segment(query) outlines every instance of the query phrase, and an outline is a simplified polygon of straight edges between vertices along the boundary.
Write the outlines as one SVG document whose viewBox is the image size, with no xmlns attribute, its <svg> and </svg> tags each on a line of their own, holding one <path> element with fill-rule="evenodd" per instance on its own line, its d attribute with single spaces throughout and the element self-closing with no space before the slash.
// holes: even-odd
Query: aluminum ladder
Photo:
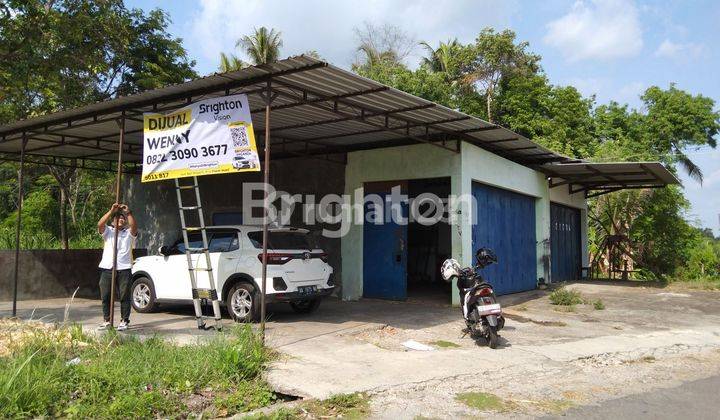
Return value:
<svg viewBox="0 0 720 420">
<path fill-rule="evenodd" d="M 193 183 L 188 185 L 182 185 L 179 180 L 175 178 L 175 183 L 181 226 L 191 285 L 193 302 L 198 328 L 203 330 L 208 329 L 202 309 L 201 299 L 211 300 L 214 314 L 215 330 L 221 330 L 222 326 L 220 304 L 217 293 L 209 250 L 208 241 L 201 202 L 200 192 L 197 177 L 193 177 Z M 195 190 L 196 205 L 183 205 L 181 190 Z M 189 242 L 189 232 L 201 232 L 202 242 L 202 248 L 191 248 Z M 198 227 L 187 227 L 185 211 L 197 211 Z M 192 253 L 202 252 L 205 256 L 206 268 L 200 268 L 193 265 Z M 197 274 L 200 270 L 207 273 L 209 288 L 198 288 Z"/>
</svg>

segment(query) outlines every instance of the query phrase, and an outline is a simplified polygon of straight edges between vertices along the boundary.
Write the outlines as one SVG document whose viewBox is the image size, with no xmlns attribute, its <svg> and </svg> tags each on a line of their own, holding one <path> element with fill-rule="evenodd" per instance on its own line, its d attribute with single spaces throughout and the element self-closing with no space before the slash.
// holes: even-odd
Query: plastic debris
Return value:
<svg viewBox="0 0 720 420">
<path fill-rule="evenodd" d="M 402 345 L 408 348 L 413 350 L 424 351 L 430 351 L 434 350 L 434 348 L 430 346 L 420 343 L 414 340 L 408 340 L 404 342 L 403 341 Z"/>
</svg>

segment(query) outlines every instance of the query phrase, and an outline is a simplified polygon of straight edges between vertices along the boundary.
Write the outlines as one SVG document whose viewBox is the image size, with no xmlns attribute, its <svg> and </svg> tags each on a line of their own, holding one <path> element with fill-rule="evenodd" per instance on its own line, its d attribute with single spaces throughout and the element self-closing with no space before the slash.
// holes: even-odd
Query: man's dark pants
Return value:
<svg viewBox="0 0 720 420">
<path fill-rule="evenodd" d="M 121 304 L 121 320 L 129 321 L 131 306 L 131 269 L 117 270 L 116 284 L 119 290 L 119 296 Z M 105 321 L 109 323 L 110 317 L 111 282 L 112 276 L 112 270 L 108 269 L 100 269 L 100 276 L 99 285 L 103 308 L 103 316 Z"/>
</svg>

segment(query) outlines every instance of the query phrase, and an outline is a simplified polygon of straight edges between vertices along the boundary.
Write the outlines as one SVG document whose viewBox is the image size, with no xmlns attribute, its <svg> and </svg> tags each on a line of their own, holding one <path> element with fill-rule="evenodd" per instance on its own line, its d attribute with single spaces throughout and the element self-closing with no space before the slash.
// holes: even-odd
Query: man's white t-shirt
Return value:
<svg viewBox="0 0 720 420">
<path fill-rule="evenodd" d="M 117 270 L 131 269 L 132 264 L 132 250 L 136 237 L 132 236 L 129 227 L 119 231 L 118 235 L 117 254 Z M 113 248 L 115 227 L 110 226 L 106 226 L 102 235 L 104 243 L 102 258 L 98 268 L 107 269 L 112 269 L 113 263 Z"/>
</svg>

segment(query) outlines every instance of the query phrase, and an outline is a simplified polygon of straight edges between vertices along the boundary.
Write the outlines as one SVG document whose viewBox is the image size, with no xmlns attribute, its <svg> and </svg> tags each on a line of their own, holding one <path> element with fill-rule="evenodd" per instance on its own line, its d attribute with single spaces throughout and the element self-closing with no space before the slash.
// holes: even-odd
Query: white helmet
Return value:
<svg viewBox="0 0 720 420">
<path fill-rule="evenodd" d="M 444 280 L 448 282 L 452 280 L 453 277 L 459 277 L 461 268 L 458 262 L 454 259 L 448 259 L 443 262 L 441 269 L 441 275 Z"/>
</svg>

